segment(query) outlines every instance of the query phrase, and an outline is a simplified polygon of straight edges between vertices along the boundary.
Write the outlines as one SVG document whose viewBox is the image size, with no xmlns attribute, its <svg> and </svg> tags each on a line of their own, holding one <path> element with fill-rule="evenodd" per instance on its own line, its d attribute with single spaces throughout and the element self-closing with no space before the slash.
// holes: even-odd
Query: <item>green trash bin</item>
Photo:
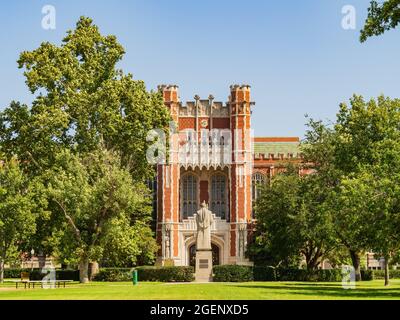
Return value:
<svg viewBox="0 0 400 320">
<path fill-rule="evenodd" d="M 134 271 L 133 269 L 132 275 L 132 279 L 133 285 L 137 285 L 138 283 L 138 273 L 136 269 Z"/>
</svg>

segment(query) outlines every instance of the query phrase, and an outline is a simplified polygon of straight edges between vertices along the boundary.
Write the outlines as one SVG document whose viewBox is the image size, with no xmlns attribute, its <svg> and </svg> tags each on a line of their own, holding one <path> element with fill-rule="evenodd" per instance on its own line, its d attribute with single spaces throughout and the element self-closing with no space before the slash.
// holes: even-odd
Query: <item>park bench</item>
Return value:
<svg viewBox="0 0 400 320">
<path fill-rule="evenodd" d="M 21 275 L 21 279 L 15 282 L 16 286 L 16 290 L 17 289 L 19 284 L 24 284 L 24 288 L 27 289 L 27 285 L 29 289 L 31 286 L 31 284 L 34 289 L 36 284 L 40 284 L 40 285 L 42 289 L 45 285 L 53 284 L 60 289 L 61 283 L 65 289 L 66 283 L 74 282 L 72 281 L 74 280 L 52 280 L 48 281 L 38 280 L 30 280 L 30 276 L 28 272 L 22 272 Z"/>
</svg>

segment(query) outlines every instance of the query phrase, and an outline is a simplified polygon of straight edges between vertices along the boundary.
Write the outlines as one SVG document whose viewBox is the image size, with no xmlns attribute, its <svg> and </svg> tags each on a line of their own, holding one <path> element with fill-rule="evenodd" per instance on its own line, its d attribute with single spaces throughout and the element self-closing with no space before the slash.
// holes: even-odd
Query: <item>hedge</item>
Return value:
<svg viewBox="0 0 400 320">
<path fill-rule="evenodd" d="M 249 266 L 235 265 L 218 265 L 213 267 L 213 272 L 214 274 L 213 281 L 220 282 L 241 282 L 252 281 L 254 278 L 253 267 Z"/>
<path fill-rule="evenodd" d="M 302 269 L 298 269 L 292 268 L 294 269 L 288 269 L 278 268 L 276 269 L 275 270 L 276 276 L 276 280 L 279 281 L 305 281 L 309 278 L 307 270 Z"/>
<path fill-rule="evenodd" d="M 44 276 L 48 273 L 42 273 L 42 269 L 34 268 L 33 270 L 30 268 L 12 268 L 8 269 L 8 268 L 4 270 L 4 278 L 20 278 L 22 272 L 26 272 L 29 273 L 30 279 L 31 280 L 42 280 Z M 56 279 L 59 280 L 68 280 L 79 281 L 79 271 L 77 270 L 61 269 L 56 269 Z"/>
<path fill-rule="evenodd" d="M 372 270 L 366 270 L 362 269 L 361 272 L 361 279 L 364 281 L 369 281 L 374 280 L 374 271 Z"/>
<path fill-rule="evenodd" d="M 310 271 L 303 269 L 292 269 L 276 268 L 269 266 L 260 266 L 224 265 L 213 266 L 214 277 L 213 280 L 217 282 L 236 282 L 259 281 L 307 281 L 338 282 L 342 281 L 341 269 L 331 269 Z M 190 282 L 194 280 L 194 267 L 172 266 L 170 267 L 137 267 L 139 281 L 172 282 Z M 94 278 L 95 281 L 124 282 L 132 280 L 132 268 L 100 268 L 99 272 Z M 46 274 L 42 273 L 41 269 L 21 268 L 8 268 L 4 270 L 4 278 L 20 278 L 21 272 L 29 272 L 31 280 L 41 280 Z M 56 280 L 68 280 L 79 281 L 79 270 L 56 269 Z M 367 281 L 377 279 L 384 279 L 384 270 L 361 270 L 361 276 L 363 281 Z M 400 270 L 390 270 L 389 273 L 391 279 L 395 278 L 400 280 Z"/>
<path fill-rule="evenodd" d="M 299 269 L 289 269 L 277 268 L 275 271 L 275 277 L 277 281 L 298 281 L 321 282 L 338 282 L 342 281 L 342 273 L 340 269 L 319 269 L 315 270 Z"/>
<path fill-rule="evenodd" d="M 213 271 L 214 275 L 213 280 L 217 282 L 237 282 L 260 281 L 296 281 L 319 282 L 342 282 L 342 274 L 341 269 L 320 269 L 312 271 L 301 269 L 275 268 L 271 266 L 260 266 L 224 265 L 213 266 Z M 139 281 L 172 282 L 189 282 L 194 280 L 194 271 L 193 267 L 188 267 L 177 266 L 173 267 L 137 267 Z M 119 281 L 132 281 L 132 269 L 126 268 L 101 268 L 99 273 L 94 278 L 95 281 L 108 281 L 112 282 Z M 384 279 L 384 270 L 361 270 L 361 276 L 363 281 L 367 281 L 375 279 Z M 390 270 L 390 278 L 400 278 L 400 270 Z M 80 280 L 78 271 L 68 271 L 76 274 L 76 280 Z M 69 279 L 68 276 L 62 279 Z M 58 270 L 57 272 L 57 280 L 58 278 Z"/>
<path fill-rule="evenodd" d="M 93 279 L 94 281 L 113 282 L 122 282 L 131 281 L 132 279 L 132 270 L 134 269 L 128 268 L 100 268 L 99 272 L 95 275 Z"/>
<path fill-rule="evenodd" d="M 269 266 L 253 266 L 255 267 L 236 265 L 223 265 L 221 266 L 214 266 L 213 270 L 214 274 L 214 281 L 219 282 L 233 282 L 262 281 L 310 281 L 333 282 L 340 282 L 342 279 L 341 269 L 318 270 L 310 271 L 303 269 L 290 269 L 276 268 Z"/>
<path fill-rule="evenodd" d="M 309 281 L 313 281 L 330 282 L 341 282 L 343 277 L 341 269 L 319 269 L 315 271 L 314 272 L 314 273 Z M 315 279 L 312 278 L 315 277 Z"/>
<path fill-rule="evenodd" d="M 178 266 L 172 266 L 170 267 L 139 267 L 135 269 L 138 271 L 138 277 L 139 281 L 175 282 L 190 282 L 194 280 L 194 267 Z M 124 282 L 131 281 L 133 268 L 100 268 L 99 272 L 93 278 L 94 281 L 114 282 Z M 31 268 L 17 268 L 13 269 L 5 269 L 4 274 L 4 278 L 20 278 L 22 272 L 28 272 L 30 276 L 30 280 L 42 280 L 46 274 L 42 273 L 40 269 L 36 268 L 32 270 Z M 56 269 L 56 279 L 61 280 L 70 280 L 79 281 L 79 270 Z"/>
<path fill-rule="evenodd" d="M 138 280 L 141 281 L 171 282 L 190 282 L 194 280 L 194 268 L 190 266 L 180 266 L 158 267 L 153 267 L 148 266 L 144 267 L 137 267 L 136 269 L 138 272 Z"/>
<path fill-rule="evenodd" d="M 253 268 L 254 280 L 257 281 L 276 281 L 276 275 L 275 268 L 270 266 L 254 266 Z"/>
<path fill-rule="evenodd" d="M 79 270 L 60 269 L 61 270 L 56 270 L 56 279 L 59 280 L 68 280 L 79 281 L 80 279 L 80 275 Z"/>
<path fill-rule="evenodd" d="M 373 279 L 384 279 L 384 274 L 385 274 L 384 270 L 372 270 L 373 272 Z M 389 270 L 389 278 L 392 279 L 399 279 L 400 277 L 400 270 L 396 269 L 397 270 Z"/>
</svg>

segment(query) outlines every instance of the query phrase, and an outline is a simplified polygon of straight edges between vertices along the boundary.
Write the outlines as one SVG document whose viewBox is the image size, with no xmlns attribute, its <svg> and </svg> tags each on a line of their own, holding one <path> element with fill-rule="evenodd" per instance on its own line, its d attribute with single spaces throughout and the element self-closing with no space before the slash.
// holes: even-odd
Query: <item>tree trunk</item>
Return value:
<svg viewBox="0 0 400 320">
<path fill-rule="evenodd" d="M 46 267 L 46 254 L 41 254 L 39 255 L 38 256 L 38 260 L 39 268 L 41 269 Z"/>
<path fill-rule="evenodd" d="M 88 283 L 89 281 L 88 268 L 89 270 L 89 261 L 87 257 L 82 257 L 80 262 L 79 264 L 80 282 L 81 283 Z"/>
<path fill-rule="evenodd" d="M 318 267 L 320 264 L 320 259 L 322 255 L 320 249 L 317 249 L 315 253 L 313 253 L 313 248 L 312 250 L 311 248 L 310 253 L 306 258 L 307 271 L 308 270 L 313 271 L 318 269 Z"/>
<path fill-rule="evenodd" d="M 99 266 L 98 262 L 94 261 L 89 264 L 90 268 L 90 281 L 92 281 L 95 276 L 99 271 Z"/>
<path fill-rule="evenodd" d="M 385 274 L 384 272 L 385 282 L 385 286 L 389 286 L 389 259 L 386 255 L 384 258 L 385 262 L 384 263 Z"/>
<path fill-rule="evenodd" d="M 361 277 L 360 262 L 360 258 L 358 252 L 357 252 L 353 250 L 350 250 L 349 249 L 352 262 L 355 272 L 355 280 L 357 281 L 361 281 Z"/>
<path fill-rule="evenodd" d="M 0 259 L 0 283 L 3 283 L 4 281 L 4 260 L 2 259 Z"/>
<path fill-rule="evenodd" d="M 305 263 L 308 265 L 306 266 L 307 270 L 312 271 L 317 270 L 318 268 L 319 262 L 316 260 L 312 259 Z"/>
</svg>

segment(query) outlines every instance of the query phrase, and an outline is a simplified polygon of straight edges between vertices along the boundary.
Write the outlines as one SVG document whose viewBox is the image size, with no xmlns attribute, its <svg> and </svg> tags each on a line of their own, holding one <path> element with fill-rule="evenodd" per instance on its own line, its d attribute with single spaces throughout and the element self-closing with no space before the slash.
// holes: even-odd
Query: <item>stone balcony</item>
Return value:
<svg viewBox="0 0 400 320">
<path fill-rule="evenodd" d="M 211 227 L 211 232 L 219 232 L 228 231 L 230 230 L 229 223 L 224 219 L 219 218 L 221 217 L 216 217 L 214 213 L 213 215 L 214 221 Z M 180 224 L 180 225 L 179 229 L 184 232 L 196 232 L 197 228 L 196 223 L 196 215 L 198 214 L 194 214 L 193 216 L 183 220 Z"/>
</svg>

